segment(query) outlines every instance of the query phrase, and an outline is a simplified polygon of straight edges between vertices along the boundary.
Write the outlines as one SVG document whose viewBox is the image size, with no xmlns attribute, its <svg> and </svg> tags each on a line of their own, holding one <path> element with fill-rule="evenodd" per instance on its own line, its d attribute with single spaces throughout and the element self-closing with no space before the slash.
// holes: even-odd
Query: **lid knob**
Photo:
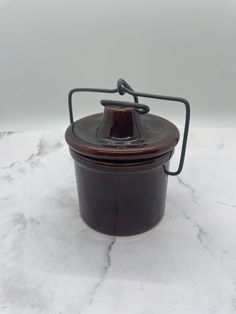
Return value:
<svg viewBox="0 0 236 314">
<path fill-rule="evenodd" d="M 97 131 L 97 136 L 104 138 L 118 140 L 133 140 L 140 139 L 144 131 L 144 127 L 141 115 L 137 112 L 135 108 L 129 107 L 120 106 L 112 105 L 105 105 L 104 112 L 100 124 Z"/>
</svg>

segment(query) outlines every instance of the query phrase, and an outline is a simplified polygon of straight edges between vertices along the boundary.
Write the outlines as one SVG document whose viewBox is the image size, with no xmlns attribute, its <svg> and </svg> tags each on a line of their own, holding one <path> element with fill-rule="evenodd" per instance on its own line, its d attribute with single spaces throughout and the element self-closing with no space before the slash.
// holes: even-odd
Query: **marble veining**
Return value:
<svg viewBox="0 0 236 314">
<path fill-rule="evenodd" d="M 179 177 L 177 177 L 177 179 L 179 183 L 190 191 L 193 203 L 197 205 L 199 205 L 197 198 L 195 189 L 189 184 L 185 182 Z"/>
<path fill-rule="evenodd" d="M 235 179 L 236 167 L 234 155 L 236 148 L 236 129 L 197 129 L 191 131 L 184 170 L 180 177 L 169 177 L 165 216 L 159 225 L 149 232 L 133 237 L 112 237 L 95 232 L 85 225 L 80 216 L 77 195 L 73 162 L 64 139 L 64 132 L 0 132 L 0 310 L 0 314 L 93 314 L 151 314 L 155 313 L 176 314 L 236 314 L 236 209 Z M 177 153 L 172 159 L 171 168 L 175 169 L 178 163 Z"/>
<path fill-rule="evenodd" d="M 197 233 L 196 237 L 201 244 L 211 255 L 215 257 L 215 256 L 214 252 L 210 249 L 209 244 L 210 244 L 210 240 L 207 238 L 207 234 L 198 223 L 194 222 L 186 212 L 183 212 L 183 214 L 186 220 L 188 220 L 197 231 Z"/>
<path fill-rule="evenodd" d="M 11 168 L 17 164 L 17 162 L 12 162 L 9 166 L 1 167 L 1 169 L 7 169 Z"/>
<path fill-rule="evenodd" d="M 236 208 L 236 205 L 226 203 L 221 201 L 218 201 L 216 202 L 224 206 L 228 206 L 234 208 Z"/>
<path fill-rule="evenodd" d="M 97 291 L 97 290 L 103 282 L 106 276 L 110 266 L 111 266 L 111 256 L 112 248 L 115 243 L 116 237 L 113 237 L 113 238 L 108 247 L 106 257 L 106 263 L 103 269 L 102 274 L 100 278 L 96 284 L 94 286 L 90 294 L 89 295 L 88 306 L 92 304 L 94 300 L 95 295 Z"/>
</svg>

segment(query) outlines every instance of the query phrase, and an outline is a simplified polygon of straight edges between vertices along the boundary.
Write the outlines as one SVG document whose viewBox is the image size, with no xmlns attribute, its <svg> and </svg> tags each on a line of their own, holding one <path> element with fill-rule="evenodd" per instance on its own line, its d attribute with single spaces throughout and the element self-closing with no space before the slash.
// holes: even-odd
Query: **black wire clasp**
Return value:
<svg viewBox="0 0 236 314">
<path fill-rule="evenodd" d="M 134 98 L 134 103 L 123 102 L 111 100 L 102 100 L 101 103 L 104 106 L 108 105 L 108 103 L 115 105 L 125 106 L 131 106 L 136 108 L 137 112 L 143 114 L 149 112 L 149 107 L 138 102 L 138 97 L 157 99 L 183 103 L 185 106 L 185 123 L 183 136 L 182 147 L 178 169 L 174 172 L 170 171 L 164 166 L 165 173 L 169 175 L 174 176 L 180 174 L 183 168 L 186 150 L 187 141 L 189 128 L 190 118 L 190 106 L 189 102 L 185 99 L 180 97 L 167 96 L 145 93 L 139 92 L 135 92 L 125 80 L 119 79 L 117 83 L 117 88 L 113 89 L 86 88 L 77 88 L 73 89 L 69 92 L 68 99 L 69 109 L 70 123 L 73 124 L 74 122 L 73 118 L 73 114 L 72 97 L 74 93 L 81 92 L 87 92 L 110 93 L 118 93 L 123 96 L 126 93 L 130 94 Z"/>
</svg>

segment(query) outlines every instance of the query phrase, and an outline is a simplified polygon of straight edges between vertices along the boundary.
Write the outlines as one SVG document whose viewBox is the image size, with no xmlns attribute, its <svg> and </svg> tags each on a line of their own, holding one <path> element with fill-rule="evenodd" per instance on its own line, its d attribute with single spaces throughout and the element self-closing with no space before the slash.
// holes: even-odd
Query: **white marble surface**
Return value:
<svg viewBox="0 0 236 314">
<path fill-rule="evenodd" d="M 138 236 L 127 238 L 116 238 L 100 234 L 87 227 L 82 221 L 79 214 L 73 164 L 62 132 L 1 133 L 0 146 L 0 313 L 7 314 L 43 313 L 48 314 L 109 314 L 113 313 L 122 314 L 186 314 L 194 313 L 201 314 L 236 314 L 236 164 L 235 160 L 236 146 L 236 129 L 198 129 L 191 131 L 185 167 L 183 173 L 178 177 L 169 177 L 169 183 L 165 216 L 159 225 L 151 231 Z M 175 165 L 176 159 L 171 166 Z"/>
</svg>

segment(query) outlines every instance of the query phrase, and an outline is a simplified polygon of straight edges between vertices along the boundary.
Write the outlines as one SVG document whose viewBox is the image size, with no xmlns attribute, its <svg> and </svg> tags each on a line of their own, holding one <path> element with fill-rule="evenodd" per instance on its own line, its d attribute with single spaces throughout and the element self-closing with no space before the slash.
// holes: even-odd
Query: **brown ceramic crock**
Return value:
<svg viewBox="0 0 236 314">
<path fill-rule="evenodd" d="M 80 213 L 83 219 L 91 228 L 106 234 L 118 236 L 125 236 L 138 234 L 153 228 L 160 221 L 164 214 L 168 175 L 178 175 L 182 170 L 186 146 L 189 123 L 189 103 L 182 98 L 154 95 L 134 92 L 124 80 L 118 80 L 117 89 L 93 89 L 85 88 L 71 90 L 69 94 L 69 108 L 71 124 L 66 131 L 65 137 L 70 149 L 71 154 L 74 160 L 79 200 Z M 169 172 L 169 161 L 179 140 L 179 132 L 176 126 L 166 119 L 148 113 L 149 107 L 138 103 L 138 96 L 155 98 L 181 102 L 185 104 L 186 110 L 185 126 L 180 165 L 176 172 Z M 84 91 L 110 93 L 131 94 L 134 98 L 134 103 L 109 100 L 103 100 L 104 112 L 88 116 L 74 122 L 72 110 L 72 93 Z"/>
</svg>

